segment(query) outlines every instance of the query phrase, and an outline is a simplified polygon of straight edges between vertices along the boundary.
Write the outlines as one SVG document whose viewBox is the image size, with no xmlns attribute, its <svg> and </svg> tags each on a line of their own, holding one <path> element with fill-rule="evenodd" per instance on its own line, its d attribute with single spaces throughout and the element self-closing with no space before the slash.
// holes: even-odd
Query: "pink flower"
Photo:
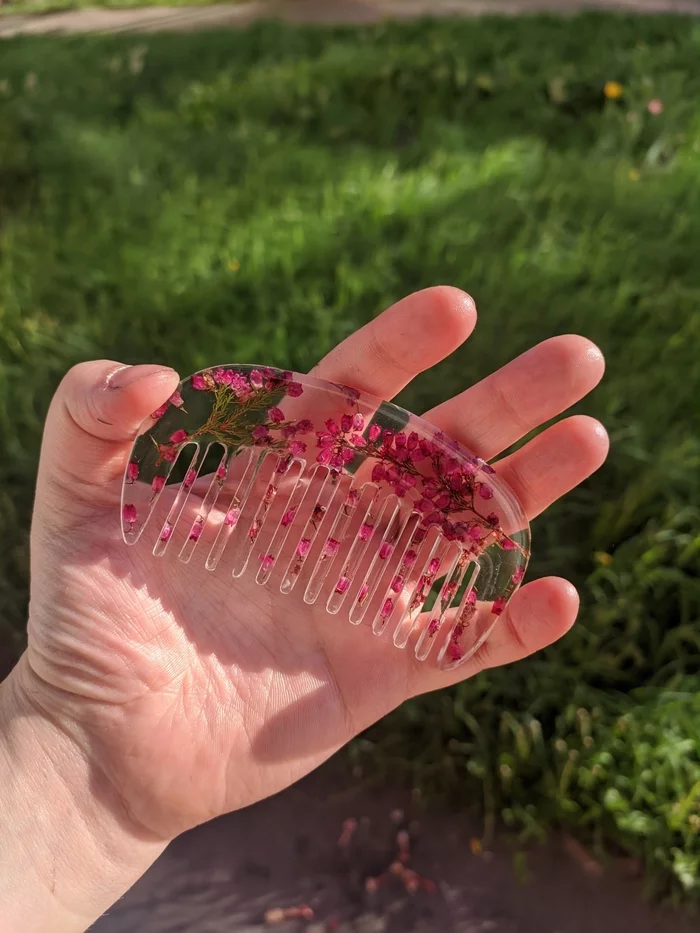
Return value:
<svg viewBox="0 0 700 933">
<path fill-rule="evenodd" d="M 343 449 L 340 455 L 341 459 L 341 464 L 337 464 L 342 466 L 342 463 L 348 463 L 352 461 L 355 456 L 355 452 L 350 448 L 343 448 Z"/>
<path fill-rule="evenodd" d="M 335 439 L 332 434 L 325 432 L 317 432 L 317 446 L 322 448 L 331 447 L 335 445 Z"/>
<path fill-rule="evenodd" d="M 437 558 L 433 558 L 430 562 L 428 566 L 428 574 L 433 575 L 437 573 L 439 569 L 440 565 L 440 560 Z"/>
<path fill-rule="evenodd" d="M 269 439 L 270 435 L 269 429 L 264 425 L 258 425 L 252 430 L 251 435 L 253 439 L 256 443 L 261 443 L 266 441 Z"/>
<path fill-rule="evenodd" d="M 357 412 L 353 417 L 352 426 L 355 431 L 363 431 L 365 427 L 365 420 L 364 416 Z"/>
<path fill-rule="evenodd" d="M 316 461 L 321 464 L 328 464 L 331 460 L 332 455 L 332 451 L 330 447 L 325 447 L 321 449 L 316 458 Z"/>
<path fill-rule="evenodd" d="M 177 390 L 169 397 L 169 402 L 175 407 L 179 408 L 184 405 L 184 401 L 180 392 Z"/>
<path fill-rule="evenodd" d="M 289 447 L 289 451 L 293 456 L 297 456 L 303 454 L 307 449 L 307 444 L 301 441 L 295 440 L 290 443 Z"/>
<path fill-rule="evenodd" d="M 428 635 L 431 637 L 435 635 L 439 628 L 440 624 L 439 618 L 433 618 L 430 622 L 428 628 Z"/>
<path fill-rule="evenodd" d="M 161 446 L 159 450 L 161 457 L 167 462 L 174 462 L 177 457 L 177 450 L 175 447 Z"/>
<path fill-rule="evenodd" d="M 396 434 L 394 441 L 395 447 L 398 449 L 406 447 L 407 441 L 406 433 L 400 432 Z"/>
<path fill-rule="evenodd" d="M 462 659 L 463 655 L 462 649 L 458 643 L 452 639 L 449 643 L 447 651 L 449 657 L 452 662 L 456 662 Z"/>
<path fill-rule="evenodd" d="M 325 549 L 325 554 L 328 556 L 334 556 L 338 551 L 340 546 L 340 542 L 335 539 L 331 538 L 326 542 Z"/>
<path fill-rule="evenodd" d="M 194 483 L 196 479 L 197 473 L 196 469 L 190 468 L 187 472 L 183 481 L 183 485 L 186 489 L 191 487 Z"/>
<path fill-rule="evenodd" d="M 236 508 L 231 508 L 226 514 L 224 521 L 224 525 L 231 527 L 231 526 L 235 526 L 240 516 L 240 509 Z"/>
<path fill-rule="evenodd" d="M 360 527 L 359 531 L 358 536 L 360 540 L 365 541 L 369 540 L 372 535 L 374 528 L 372 524 L 367 523 L 363 523 Z"/>
<path fill-rule="evenodd" d="M 134 461 L 129 461 L 126 472 L 127 482 L 134 482 L 138 478 L 139 474 L 139 466 L 138 462 Z"/>
<path fill-rule="evenodd" d="M 524 578 L 525 574 L 525 568 L 521 566 L 516 569 L 512 575 L 511 580 L 516 585 L 520 584 Z"/>
<path fill-rule="evenodd" d="M 481 482 L 478 486 L 478 493 L 481 498 L 487 500 L 493 498 L 493 492 L 490 486 Z"/>
<path fill-rule="evenodd" d="M 353 416 L 350 414 L 344 414 L 341 418 L 341 430 L 346 433 L 352 430 L 353 424 Z"/>
<path fill-rule="evenodd" d="M 250 383 L 254 388 L 261 388 L 263 384 L 263 375 L 259 370 L 255 369 L 249 373 L 249 377 Z"/>
<path fill-rule="evenodd" d="M 350 442 L 356 447 L 362 447 L 366 446 L 366 441 L 364 437 L 360 434 L 354 434 L 350 436 Z"/>
<path fill-rule="evenodd" d="M 377 424 L 375 424 L 370 427 L 368 435 L 371 442 L 375 442 L 379 437 L 381 433 L 381 427 Z"/>
<path fill-rule="evenodd" d="M 204 376 L 201 374 L 196 374 L 191 377 L 190 383 L 193 389 L 200 391 L 208 390 L 208 386 Z"/>
<path fill-rule="evenodd" d="M 379 551 L 379 559 L 386 560 L 393 552 L 394 548 L 392 544 L 386 541 L 381 544 Z"/>
<path fill-rule="evenodd" d="M 418 447 L 414 447 L 416 448 L 409 449 L 409 460 L 412 462 L 417 462 L 425 458 L 426 454 Z"/>
<path fill-rule="evenodd" d="M 162 418 L 166 411 L 168 407 L 168 403 L 166 402 L 157 409 L 151 414 L 151 418 L 155 421 L 157 421 Z"/>
<path fill-rule="evenodd" d="M 362 603 L 366 597 L 368 593 L 369 588 L 367 584 L 363 584 L 358 594 L 357 601 L 358 603 Z"/>
<path fill-rule="evenodd" d="M 398 575 L 393 578 L 391 585 L 391 589 L 395 592 L 400 592 L 403 587 L 404 583 L 403 576 Z"/>
<path fill-rule="evenodd" d="M 469 592 L 467 596 L 467 601 L 466 599 L 467 604 L 472 606 L 476 605 L 477 599 L 477 594 L 476 590 L 472 588 Z"/>
<path fill-rule="evenodd" d="M 350 585 L 350 581 L 349 577 L 345 576 L 341 576 L 338 581 L 335 588 L 335 592 L 341 594 L 346 592 Z"/>
<path fill-rule="evenodd" d="M 221 480 L 225 479 L 227 475 L 227 468 L 225 464 L 220 464 L 216 471 L 216 479 Z"/>
<path fill-rule="evenodd" d="M 186 440 L 188 436 L 187 433 L 184 429 L 179 429 L 172 434 L 169 439 L 172 444 L 180 444 Z"/>
<path fill-rule="evenodd" d="M 435 509 L 441 510 L 449 508 L 452 502 L 452 497 L 446 494 L 442 494 L 436 498 L 434 502 Z"/>
<path fill-rule="evenodd" d="M 200 538 L 203 528 L 203 523 L 198 522 L 193 525 L 189 535 L 189 540 L 196 541 Z"/>
<path fill-rule="evenodd" d="M 393 600 L 387 599 L 384 603 L 381 610 L 381 618 L 388 618 L 391 614 L 394 605 Z"/>
<path fill-rule="evenodd" d="M 295 430 L 298 433 L 308 433 L 313 430 L 313 426 L 312 422 L 308 419 L 303 419 L 296 423 Z"/>
<path fill-rule="evenodd" d="M 154 493 L 159 493 L 163 488 L 166 482 L 166 477 L 161 475 L 156 475 L 153 479 L 151 485 Z"/>
<path fill-rule="evenodd" d="M 493 527 L 498 526 L 499 522 L 499 516 L 495 512 L 489 514 L 486 519 L 489 525 Z"/>
<path fill-rule="evenodd" d="M 300 382 L 289 382 L 286 388 L 288 396 L 295 398 L 300 396 L 303 392 L 303 388 Z"/>
<path fill-rule="evenodd" d="M 284 413 L 282 411 L 279 407 L 274 407 L 268 410 L 268 416 L 270 421 L 277 424 L 283 422 L 285 419 Z"/>
<path fill-rule="evenodd" d="M 503 550 L 508 551 L 512 551 L 517 549 L 517 545 L 512 539 L 508 538 L 504 538 L 501 542 L 501 546 Z"/>
<path fill-rule="evenodd" d="M 653 115 L 658 115 L 662 113 L 664 109 L 663 103 L 660 99 L 656 98 L 649 101 L 647 107 L 648 112 Z"/>
<path fill-rule="evenodd" d="M 132 504 L 124 504 L 122 512 L 123 522 L 131 526 L 136 522 L 137 518 L 137 512 L 136 507 Z"/>
<path fill-rule="evenodd" d="M 273 568 L 275 560 L 274 556 L 270 554 L 265 555 L 260 553 L 259 558 L 261 562 L 261 569 L 265 572 L 269 572 Z"/>
<path fill-rule="evenodd" d="M 506 602 L 505 598 L 501 596 L 496 599 L 493 603 L 491 611 L 493 615 L 499 616 L 504 610 L 506 606 Z"/>
<path fill-rule="evenodd" d="M 309 538 L 302 538 L 299 542 L 297 549 L 297 555 L 303 558 L 309 553 L 311 546 L 311 542 Z"/>
<path fill-rule="evenodd" d="M 341 430 L 337 422 L 333 419 L 327 419 L 325 424 L 328 434 L 334 438 L 338 436 Z"/>
<path fill-rule="evenodd" d="M 482 538 L 482 534 L 481 529 L 478 525 L 474 524 L 468 529 L 467 535 L 472 541 L 479 542 Z"/>
<path fill-rule="evenodd" d="M 332 455 L 330 460 L 330 464 L 333 468 L 338 469 L 342 468 L 345 461 L 345 451 L 341 454 L 337 453 Z"/>
<path fill-rule="evenodd" d="M 412 567 L 415 563 L 417 559 L 417 552 L 414 550 L 408 550 L 404 556 L 403 564 L 407 568 Z"/>
<path fill-rule="evenodd" d="M 372 482 L 380 482 L 386 479 L 386 471 L 384 467 L 380 464 L 376 464 L 373 468 L 372 472 L 371 477 Z"/>
<path fill-rule="evenodd" d="M 165 542 L 169 540 L 171 536 L 173 531 L 173 527 L 170 523 L 166 523 L 163 527 L 160 534 L 159 539 L 160 541 Z"/>
<path fill-rule="evenodd" d="M 281 525 L 286 527 L 292 523 L 295 517 L 296 513 L 296 508 L 291 508 L 286 511 L 283 516 L 281 520 Z"/>
</svg>

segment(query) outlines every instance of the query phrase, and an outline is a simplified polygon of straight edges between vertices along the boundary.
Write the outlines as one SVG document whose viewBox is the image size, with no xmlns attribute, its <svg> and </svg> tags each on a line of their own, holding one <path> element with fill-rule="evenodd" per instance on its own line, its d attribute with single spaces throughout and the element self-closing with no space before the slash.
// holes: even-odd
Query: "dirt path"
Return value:
<svg viewBox="0 0 700 933">
<path fill-rule="evenodd" d="M 513 853 L 504 843 L 488 854 L 473 854 L 472 843 L 479 828 L 462 815 L 452 817 L 425 812 L 398 796 L 342 793 L 332 771 L 327 768 L 278 797 L 206 825 L 178 839 L 127 896 L 91 930 L 95 933 L 259 933 L 272 929 L 288 933 L 514 933 L 698 933 L 700 921 L 644 904 L 638 885 L 619 867 L 602 876 L 591 875 L 557 842 L 532 852 L 516 878 Z M 404 827 L 411 837 L 409 866 L 436 883 L 436 889 L 409 894 L 398 878 L 390 874 L 374 894 L 366 892 L 366 878 L 380 876 L 396 856 L 396 834 Z M 315 911 L 313 919 L 266 926 L 263 918 L 269 909 L 307 904 Z M 343 823 L 348 817 L 356 818 L 359 824 L 347 850 L 337 846 Z M 403 809 L 403 819 L 396 823 L 396 807 Z"/>
<path fill-rule="evenodd" d="M 471 16 L 489 13 L 508 15 L 546 11 L 551 13 L 568 14 L 584 8 L 634 12 L 674 12 L 700 15 L 700 0 L 256 0 L 242 3 L 222 3 L 207 7 L 158 7 L 134 9 L 82 9 L 38 16 L 7 15 L 0 19 L 0 38 L 21 34 L 112 32 L 190 31 L 211 28 L 243 28 L 258 20 L 275 18 L 288 22 L 361 24 L 388 18 L 402 19 L 425 15 L 440 17 L 453 16 Z"/>
</svg>

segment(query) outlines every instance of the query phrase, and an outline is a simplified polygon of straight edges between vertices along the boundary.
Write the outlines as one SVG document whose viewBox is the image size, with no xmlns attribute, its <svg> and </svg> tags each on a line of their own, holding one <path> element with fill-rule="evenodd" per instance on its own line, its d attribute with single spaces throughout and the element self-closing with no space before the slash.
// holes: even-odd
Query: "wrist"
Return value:
<svg viewBox="0 0 700 933">
<path fill-rule="evenodd" d="M 22 661 L 0 688 L 0 902 L 3 906 L 3 932 L 18 933 L 76 933 L 85 929 L 133 884 L 165 848 L 166 843 L 132 822 L 116 789 L 77 740 L 33 703 L 22 681 Z"/>
</svg>

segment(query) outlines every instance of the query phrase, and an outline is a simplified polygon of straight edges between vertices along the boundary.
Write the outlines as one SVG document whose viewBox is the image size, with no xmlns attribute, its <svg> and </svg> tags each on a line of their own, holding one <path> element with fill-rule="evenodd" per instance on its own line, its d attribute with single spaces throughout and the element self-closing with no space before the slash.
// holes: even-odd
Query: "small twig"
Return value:
<svg viewBox="0 0 700 933">
<path fill-rule="evenodd" d="M 313 920 L 314 916 L 313 909 L 307 905 L 302 905 L 283 908 L 272 908 L 266 911 L 264 917 L 264 921 L 266 925 L 275 925 L 291 919 Z"/>
</svg>

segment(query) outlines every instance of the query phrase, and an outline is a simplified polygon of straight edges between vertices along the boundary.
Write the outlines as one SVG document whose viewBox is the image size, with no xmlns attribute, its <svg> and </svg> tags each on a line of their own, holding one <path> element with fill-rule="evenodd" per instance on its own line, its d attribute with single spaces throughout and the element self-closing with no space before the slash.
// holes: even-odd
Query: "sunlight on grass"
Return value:
<svg viewBox="0 0 700 933">
<path fill-rule="evenodd" d="M 26 613 L 28 524 L 43 415 L 56 383 L 71 364 L 92 357 L 168 362 L 185 374 L 224 358 L 306 370 L 332 345 L 409 290 L 447 281 L 471 291 L 481 309 L 478 331 L 468 345 L 404 393 L 401 402 L 418 411 L 461 389 L 542 338 L 582 331 L 602 346 L 609 360 L 606 382 L 578 409 L 603 418 L 612 435 L 611 461 L 597 476 L 534 524 L 534 574 L 567 575 L 582 588 L 582 622 L 559 646 L 511 669 L 487 673 L 448 693 L 412 701 L 354 746 L 353 755 L 375 773 L 396 773 L 445 800 L 482 799 L 488 820 L 500 816 L 522 839 L 537 838 L 552 824 L 568 826 L 586 841 L 642 857 L 659 891 L 700 893 L 700 835 L 693 795 L 700 779 L 697 695 L 700 689 L 700 238 L 700 25 L 675 18 L 605 18 L 593 15 L 572 19 L 387 24 L 358 31 L 293 29 L 267 23 L 244 33 L 6 41 L 0 69 L 0 437 L 0 526 L 6 546 L 0 553 L 0 587 L 4 632 L 18 651 Z"/>
</svg>

